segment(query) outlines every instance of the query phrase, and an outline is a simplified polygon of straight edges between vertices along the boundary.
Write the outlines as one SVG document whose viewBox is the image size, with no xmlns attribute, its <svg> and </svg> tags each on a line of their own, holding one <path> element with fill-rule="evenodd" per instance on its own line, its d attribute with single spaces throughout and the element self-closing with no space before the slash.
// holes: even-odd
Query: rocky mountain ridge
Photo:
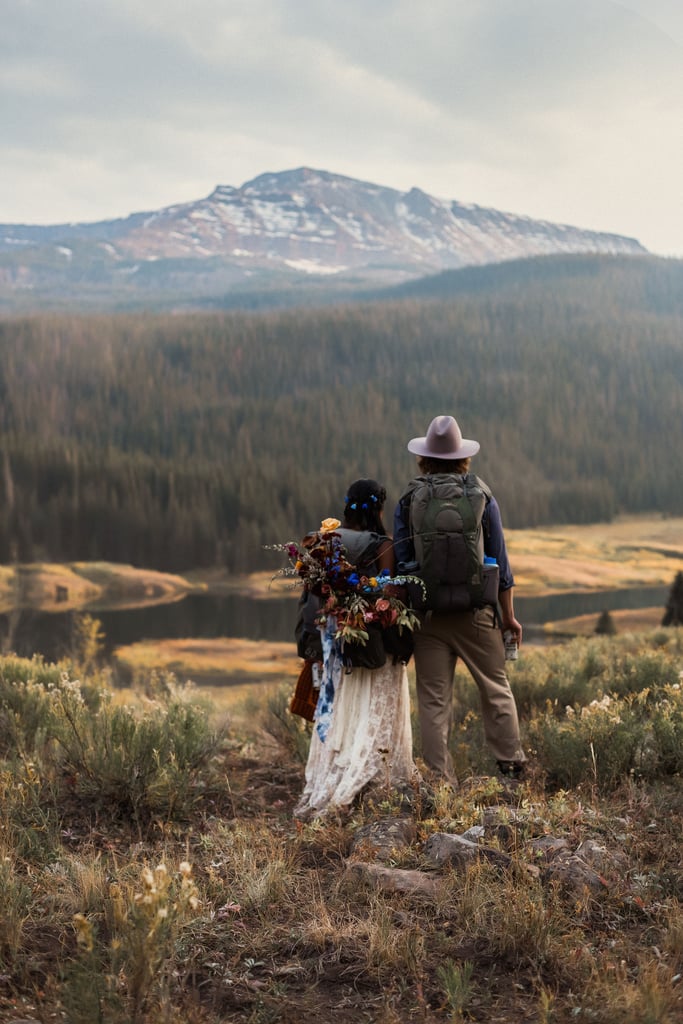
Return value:
<svg viewBox="0 0 683 1024">
<path fill-rule="evenodd" d="M 39 293 L 60 279 L 87 287 L 168 288 L 177 285 L 179 274 L 200 293 L 218 287 L 227 288 L 269 275 L 342 279 L 351 275 L 364 282 L 392 284 L 448 269 L 558 253 L 642 254 L 647 250 L 635 239 L 562 225 L 431 196 L 417 188 L 405 192 L 308 167 L 289 171 L 263 174 L 239 187 L 219 185 L 208 197 L 154 211 L 96 223 L 44 226 L 0 225 L 0 290 L 31 289 Z"/>
</svg>

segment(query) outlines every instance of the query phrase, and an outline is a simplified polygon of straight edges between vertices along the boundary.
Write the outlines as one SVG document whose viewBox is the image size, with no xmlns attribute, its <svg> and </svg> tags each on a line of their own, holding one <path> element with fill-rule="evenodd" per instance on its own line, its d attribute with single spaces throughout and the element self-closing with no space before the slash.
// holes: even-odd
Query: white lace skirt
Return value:
<svg viewBox="0 0 683 1024">
<path fill-rule="evenodd" d="M 413 760 L 408 680 L 405 666 L 388 664 L 376 670 L 355 669 L 349 674 L 343 674 L 335 692 L 331 723 L 325 742 L 321 741 L 314 726 L 305 775 L 306 785 L 294 812 L 295 816 L 305 820 L 319 816 L 328 811 L 348 809 L 357 794 L 369 783 L 375 781 L 391 785 L 412 780 L 417 773 Z"/>
</svg>

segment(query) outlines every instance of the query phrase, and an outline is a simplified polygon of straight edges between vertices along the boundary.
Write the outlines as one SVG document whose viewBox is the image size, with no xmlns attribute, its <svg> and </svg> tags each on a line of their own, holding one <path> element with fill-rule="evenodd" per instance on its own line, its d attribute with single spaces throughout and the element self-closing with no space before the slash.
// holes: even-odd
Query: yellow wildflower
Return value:
<svg viewBox="0 0 683 1024">
<path fill-rule="evenodd" d="M 91 924 L 83 914 L 78 913 L 73 916 L 73 921 L 76 931 L 77 941 L 79 945 L 88 951 L 92 951 L 93 947 L 93 932 Z"/>
</svg>

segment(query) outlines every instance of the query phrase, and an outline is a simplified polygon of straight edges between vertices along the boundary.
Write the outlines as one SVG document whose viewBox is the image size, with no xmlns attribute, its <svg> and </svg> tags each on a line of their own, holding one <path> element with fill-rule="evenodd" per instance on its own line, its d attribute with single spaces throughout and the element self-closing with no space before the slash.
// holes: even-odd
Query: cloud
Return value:
<svg viewBox="0 0 683 1024">
<path fill-rule="evenodd" d="M 146 0 L 100 0 L 95 7 L 86 0 L 18 0 L 0 42 L 0 84 L 7 102 L 0 142 L 0 219 L 46 221 L 112 216 L 198 197 L 219 183 L 238 184 L 257 173 L 308 164 L 402 188 L 416 185 L 439 195 L 642 237 L 644 243 L 665 251 L 683 250 L 683 239 L 674 231 L 670 208 L 678 191 L 671 168 L 680 164 L 681 53 L 675 38 L 682 21 L 671 1 L 644 0 L 424 0 L 419 6 L 411 0 L 250 0 L 249 5 L 233 0 Z"/>
</svg>

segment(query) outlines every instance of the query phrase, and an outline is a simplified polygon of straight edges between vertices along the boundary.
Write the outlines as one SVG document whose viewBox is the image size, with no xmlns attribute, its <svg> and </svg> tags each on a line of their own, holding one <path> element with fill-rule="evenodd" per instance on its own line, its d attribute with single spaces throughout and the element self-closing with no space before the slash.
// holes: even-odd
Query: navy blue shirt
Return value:
<svg viewBox="0 0 683 1024">
<path fill-rule="evenodd" d="M 482 519 L 485 556 L 494 557 L 499 567 L 499 591 L 505 591 L 514 586 L 514 579 L 508 559 L 504 537 L 500 510 L 495 498 L 492 495 L 485 508 Z M 397 567 L 401 562 L 409 562 L 416 558 L 408 520 L 409 503 L 398 502 L 394 514 L 394 523 L 393 544 Z"/>
</svg>

